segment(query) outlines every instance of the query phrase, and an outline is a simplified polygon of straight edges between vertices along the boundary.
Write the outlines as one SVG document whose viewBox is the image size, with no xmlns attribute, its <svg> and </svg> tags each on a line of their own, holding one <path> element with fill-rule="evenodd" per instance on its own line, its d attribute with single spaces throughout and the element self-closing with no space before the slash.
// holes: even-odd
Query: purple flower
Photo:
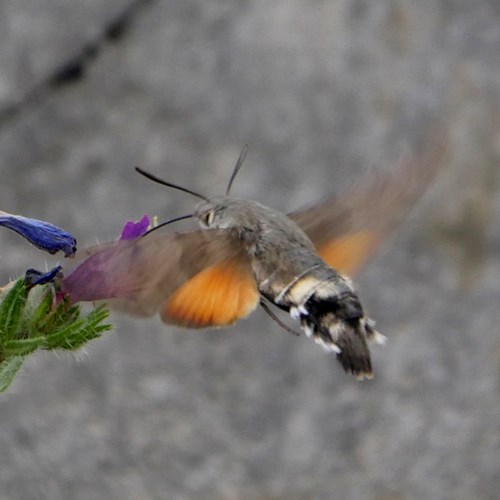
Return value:
<svg viewBox="0 0 500 500">
<path fill-rule="evenodd" d="M 135 222 L 133 221 L 128 221 L 124 226 L 119 240 L 130 240 L 138 238 L 145 234 L 150 226 L 151 221 L 148 215 L 144 215 L 141 219 Z"/>
<path fill-rule="evenodd" d="M 76 251 L 76 241 L 73 236 L 54 225 L 40 220 L 29 218 L 0 211 L 0 225 L 8 228 L 18 233 L 39 249 L 46 251 L 51 254 L 53 254 L 59 251 L 63 251 L 66 257 L 73 256 Z"/>
</svg>

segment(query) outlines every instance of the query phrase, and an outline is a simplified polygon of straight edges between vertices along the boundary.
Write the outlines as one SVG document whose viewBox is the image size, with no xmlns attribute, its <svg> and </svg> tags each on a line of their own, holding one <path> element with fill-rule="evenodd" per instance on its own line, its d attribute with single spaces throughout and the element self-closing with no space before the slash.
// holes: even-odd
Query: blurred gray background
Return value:
<svg viewBox="0 0 500 500">
<path fill-rule="evenodd" d="M 135 164 L 208 195 L 222 192 L 243 144 L 249 143 L 249 153 L 233 192 L 286 211 L 308 204 L 330 192 L 340 192 L 369 170 L 391 167 L 427 142 L 438 126 L 445 125 L 450 135 L 446 170 L 392 242 L 356 280 L 362 300 L 389 340 L 386 347 L 373 349 L 376 379 L 361 384 L 342 372 L 335 360 L 305 338 L 289 336 L 260 311 L 230 329 L 194 332 L 163 326 L 158 319 L 136 320 L 114 316 L 115 329 L 76 355 L 42 353 L 32 357 L 7 394 L 0 396 L 0 497 L 4 499 L 338 499 L 342 500 L 497 499 L 500 491 L 500 199 L 497 188 L 500 153 L 500 4 L 497 0 L 383 0 L 279 1 L 249 0 L 136 0 L 1 0 L 0 5 L 0 210 L 46 219 L 74 233 L 81 247 L 116 237 L 124 221 L 150 212 L 162 220 L 191 211 L 195 199 L 149 182 L 133 172 Z M 0 284 L 23 273 L 26 268 L 52 266 L 61 260 L 34 251 L 15 234 L 1 230 Z"/>
</svg>

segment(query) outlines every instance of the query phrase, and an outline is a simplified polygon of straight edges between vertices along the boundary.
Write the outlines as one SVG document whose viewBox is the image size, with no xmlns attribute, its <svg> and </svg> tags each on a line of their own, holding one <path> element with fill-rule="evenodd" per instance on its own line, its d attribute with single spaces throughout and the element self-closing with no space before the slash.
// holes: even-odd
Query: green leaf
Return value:
<svg viewBox="0 0 500 500">
<path fill-rule="evenodd" d="M 63 323 L 51 333 L 47 335 L 47 346 L 44 348 L 50 350 L 59 348 L 67 350 L 74 350 L 89 341 L 100 336 L 102 332 L 111 329 L 111 325 L 106 325 L 99 324 L 106 319 L 109 314 L 105 306 L 100 306 L 94 310 L 86 317 L 70 323 Z"/>
<path fill-rule="evenodd" d="M 46 338 L 42 336 L 37 337 L 33 337 L 25 339 L 14 340 L 10 340 L 4 343 L 3 353 L 6 358 L 13 356 L 24 356 L 40 348 L 43 348 L 46 343 Z"/>
<path fill-rule="evenodd" d="M 27 292 L 25 284 L 23 279 L 19 279 L 15 284 L 11 290 L 7 294 L 0 305 L 0 338 L 3 340 L 7 340 L 16 337 L 20 324 L 24 307 L 26 302 Z"/>
<path fill-rule="evenodd" d="M 30 315 L 26 319 L 26 328 L 29 330 L 36 328 L 43 323 L 50 312 L 52 306 L 53 300 L 53 293 L 45 293 L 42 299 L 38 305 Z"/>
<path fill-rule="evenodd" d="M 16 374 L 21 367 L 24 361 L 24 357 L 20 356 L 13 356 L 1 362 L 0 363 L 0 393 L 6 390 L 12 382 Z"/>
</svg>

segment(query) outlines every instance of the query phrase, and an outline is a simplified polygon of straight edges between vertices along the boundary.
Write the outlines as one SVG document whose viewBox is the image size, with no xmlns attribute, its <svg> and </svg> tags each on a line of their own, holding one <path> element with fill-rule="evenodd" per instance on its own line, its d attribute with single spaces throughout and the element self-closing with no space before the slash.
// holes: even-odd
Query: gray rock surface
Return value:
<svg viewBox="0 0 500 500">
<path fill-rule="evenodd" d="M 164 219 L 190 211 L 193 199 L 145 181 L 132 171 L 135 164 L 207 194 L 222 192 L 243 143 L 249 143 L 249 155 L 233 191 L 287 211 L 334 191 L 340 191 L 369 170 L 394 166 L 405 153 L 423 145 L 436 124 L 445 124 L 450 131 L 449 167 L 393 242 L 356 280 L 363 301 L 390 341 L 385 348 L 374 348 L 376 379 L 362 384 L 343 374 L 337 363 L 304 337 L 292 338 L 260 311 L 231 329 L 195 333 L 162 326 L 159 321 L 113 317 L 117 328 L 76 356 L 40 354 L 31 358 L 9 392 L 0 399 L 0 495 L 3 500 L 34 499 L 351 499 L 356 500 L 497 499 L 500 491 L 500 199 L 497 190 L 500 141 L 500 3 L 494 0 L 407 1 L 403 0 L 299 1 L 225 0 L 113 1 L 4 0 L 0 5 L 0 209 L 48 220 L 74 233 L 81 247 L 116 236 L 124 221 L 150 212 Z M 58 261 L 27 247 L 16 235 L 1 231 L 0 284 L 31 266 L 42 268 Z"/>
</svg>

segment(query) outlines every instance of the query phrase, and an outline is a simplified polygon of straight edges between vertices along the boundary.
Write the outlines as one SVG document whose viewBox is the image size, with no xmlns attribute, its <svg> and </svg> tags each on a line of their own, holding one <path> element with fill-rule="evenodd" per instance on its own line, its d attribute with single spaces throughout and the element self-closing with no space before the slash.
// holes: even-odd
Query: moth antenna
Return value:
<svg viewBox="0 0 500 500">
<path fill-rule="evenodd" d="M 228 195 L 232 186 L 234 180 L 244 161 L 246 157 L 247 153 L 248 145 L 245 144 L 242 150 L 235 166 L 227 187 L 226 192 L 226 196 Z"/>
<path fill-rule="evenodd" d="M 289 333 L 293 335 L 298 336 L 301 334 L 295 330 L 291 328 L 279 319 L 269 307 L 265 301 L 261 299 L 260 304 L 263 309 L 275 322 Z"/>
<path fill-rule="evenodd" d="M 148 235 L 160 228 L 170 224 L 173 223 L 183 220 L 188 219 L 193 217 L 193 214 L 187 214 L 189 215 L 180 216 L 166 221 L 156 226 L 149 230 L 141 236 L 143 237 Z"/>
<path fill-rule="evenodd" d="M 187 193 L 204 200 L 208 202 L 208 198 L 196 192 L 184 187 L 171 183 L 159 178 L 152 174 L 143 170 L 139 167 L 135 167 L 135 170 L 142 175 L 151 180 L 158 183 Z"/>
</svg>

